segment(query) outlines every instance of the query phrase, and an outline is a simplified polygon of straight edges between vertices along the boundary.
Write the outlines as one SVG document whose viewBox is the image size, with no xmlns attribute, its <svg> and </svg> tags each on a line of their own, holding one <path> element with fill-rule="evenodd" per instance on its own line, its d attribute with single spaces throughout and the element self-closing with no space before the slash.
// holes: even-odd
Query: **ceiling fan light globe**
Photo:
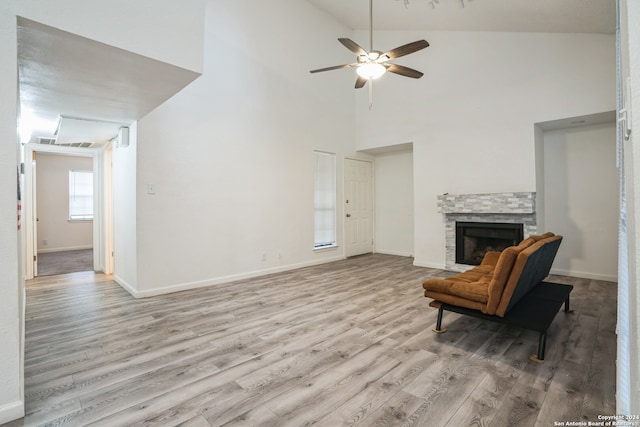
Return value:
<svg viewBox="0 0 640 427">
<path fill-rule="evenodd" d="M 386 68 L 382 65 L 378 63 L 373 62 L 369 62 L 361 65 L 357 68 L 356 72 L 360 77 L 368 79 L 376 79 L 383 75 L 386 71 Z"/>
</svg>

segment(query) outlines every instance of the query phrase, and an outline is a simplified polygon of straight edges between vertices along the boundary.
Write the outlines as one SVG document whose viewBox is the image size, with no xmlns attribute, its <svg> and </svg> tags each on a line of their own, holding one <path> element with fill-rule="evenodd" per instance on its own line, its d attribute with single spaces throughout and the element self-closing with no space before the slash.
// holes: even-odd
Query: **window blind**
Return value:
<svg viewBox="0 0 640 427">
<path fill-rule="evenodd" d="M 336 158 L 335 154 L 317 151 L 314 152 L 315 162 L 315 180 L 314 203 L 315 218 L 314 219 L 314 247 L 318 248 L 336 245 Z"/>
</svg>

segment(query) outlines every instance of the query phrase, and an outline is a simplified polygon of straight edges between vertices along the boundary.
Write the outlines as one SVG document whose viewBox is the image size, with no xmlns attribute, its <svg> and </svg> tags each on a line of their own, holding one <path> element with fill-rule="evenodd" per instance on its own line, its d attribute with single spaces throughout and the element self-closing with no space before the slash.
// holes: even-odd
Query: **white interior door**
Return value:
<svg viewBox="0 0 640 427">
<path fill-rule="evenodd" d="M 373 242 L 374 238 L 373 231 L 373 166 L 371 162 L 351 159 L 345 159 L 345 234 L 346 238 L 345 251 L 347 257 L 373 252 Z"/>
</svg>

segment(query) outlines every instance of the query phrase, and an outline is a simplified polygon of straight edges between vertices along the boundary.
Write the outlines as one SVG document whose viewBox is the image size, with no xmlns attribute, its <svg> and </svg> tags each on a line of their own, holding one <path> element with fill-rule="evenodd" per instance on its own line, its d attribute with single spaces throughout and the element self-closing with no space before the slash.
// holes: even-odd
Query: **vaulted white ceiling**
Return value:
<svg viewBox="0 0 640 427">
<path fill-rule="evenodd" d="M 127 124 L 143 116 L 177 92 L 197 77 L 196 73 L 87 39 L 25 19 L 19 19 L 18 58 L 20 73 L 20 97 L 22 110 L 31 110 L 38 118 L 55 122 L 58 116 L 106 121 Z M 427 31 L 432 30 L 463 31 L 614 33 L 616 26 L 615 0 L 374 0 L 374 30 L 404 30 Z M 308 1 L 354 30 L 369 29 L 369 0 L 309 0 Z M 52 130 L 35 129 L 31 141 L 37 141 L 37 136 L 51 137 Z"/>
<path fill-rule="evenodd" d="M 92 40 L 23 18 L 18 18 L 18 44 L 19 92 L 22 117 L 32 121 L 28 125 L 32 133 L 29 142 L 37 142 L 39 137 L 58 139 L 57 143 L 75 143 L 84 142 L 103 143 L 111 137 L 115 137 L 120 126 L 126 126 L 146 115 L 196 78 L 200 74 Z M 64 135 L 53 135 L 57 125 L 63 122 Z M 60 121 L 60 117 L 70 119 Z"/>
<path fill-rule="evenodd" d="M 616 28 L 616 0 L 373 0 L 374 30 L 419 30 L 527 32 L 578 33 L 614 33 Z M 369 0 L 307 0 L 354 30 L 369 29 Z"/>
</svg>

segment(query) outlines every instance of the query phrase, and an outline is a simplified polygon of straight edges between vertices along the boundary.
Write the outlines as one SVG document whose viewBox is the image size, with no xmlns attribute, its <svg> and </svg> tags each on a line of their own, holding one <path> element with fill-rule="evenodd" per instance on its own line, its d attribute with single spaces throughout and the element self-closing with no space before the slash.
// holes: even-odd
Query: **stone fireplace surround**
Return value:
<svg viewBox="0 0 640 427">
<path fill-rule="evenodd" d="M 456 194 L 445 194 L 437 196 L 438 202 L 437 207 L 439 212 L 445 215 L 445 247 L 446 253 L 445 268 L 450 271 L 462 272 L 474 267 L 469 265 L 455 263 L 456 227 L 456 221 L 498 223 L 522 223 L 525 238 L 537 232 L 537 228 L 535 204 L 535 192 L 513 192 L 509 193 Z"/>
</svg>

